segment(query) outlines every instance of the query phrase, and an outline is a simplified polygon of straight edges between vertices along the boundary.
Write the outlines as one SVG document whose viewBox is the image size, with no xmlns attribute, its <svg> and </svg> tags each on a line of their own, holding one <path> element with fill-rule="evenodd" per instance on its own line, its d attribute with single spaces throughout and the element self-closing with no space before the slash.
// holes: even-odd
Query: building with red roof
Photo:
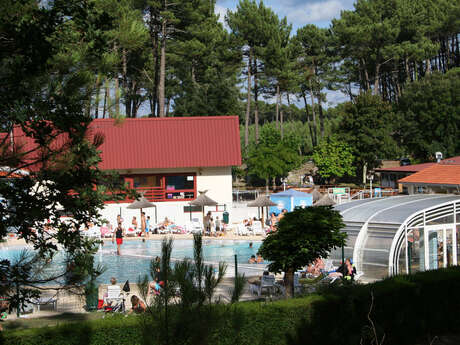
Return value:
<svg viewBox="0 0 460 345">
<path fill-rule="evenodd" d="M 167 217 L 179 224 L 183 224 L 190 219 L 190 211 L 197 212 L 196 216 L 201 215 L 201 208 L 192 207 L 188 204 L 198 196 L 198 191 L 207 191 L 207 195 L 220 205 L 209 210 L 221 212 L 232 207 L 232 166 L 241 166 L 241 158 L 239 120 L 237 116 L 210 116 L 205 117 L 138 118 L 117 120 L 111 119 L 98 119 L 93 121 L 90 127 L 90 136 L 99 135 L 105 139 L 100 147 L 102 161 L 99 168 L 117 171 L 131 187 L 135 189 L 156 205 L 155 219 L 157 213 L 161 219 Z M 112 221 L 122 209 L 123 217 L 130 223 L 132 216 L 138 216 L 139 211 L 126 209 L 128 203 L 122 204 L 117 203 L 107 205 L 103 216 Z M 147 215 L 152 211 L 145 209 Z"/>
<path fill-rule="evenodd" d="M 444 159 L 438 163 L 434 162 L 423 163 L 419 164 L 399 166 L 392 167 L 380 168 L 375 169 L 375 171 L 380 177 L 380 182 L 382 187 L 394 188 L 398 188 L 398 181 L 406 177 L 424 170 L 428 168 L 439 164 L 446 165 L 460 165 L 460 156 L 457 156 Z"/>
<path fill-rule="evenodd" d="M 400 179 L 398 182 L 402 184 L 408 188 L 409 194 L 420 193 L 451 193 L 460 192 L 460 164 L 443 164 L 436 164 L 404 178 Z"/>
<path fill-rule="evenodd" d="M 190 202 L 198 197 L 198 191 L 207 191 L 206 195 L 220 204 L 213 210 L 220 212 L 232 206 L 232 166 L 241 166 L 241 158 L 239 120 L 237 116 L 208 116 L 202 117 L 138 118 L 114 119 L 96 119 L 91 123 L 88 134 L 91 139 L 95 137 L 103 138 L 103 143 L 99 147 L 101 160 L 99 167 L 104 170 L 113 170 L 119 173 L 127 183 L 156 205 L 155 220 L 157 212 L 161 218 L 167 217 L 182 224 L 190 218 L 190 210 L 201 213 L 201 209 L 190 209 Z M 139 211 L 126 209 L 131 201 L 127 200 L 121 203 L 108 203 L 103 213 L 104 217 L 114 224 L 117 214 L 121 213 L 126 221 L 134 216 L 139 216 Z M 31 139 L 23 134 L 20 128 L 16 128 L 13 133 L 14 143 L 32 151 L 40 146 Z M 64 146 L 65 138 L 58 137 L 53 145 Z M 148 216 L 150 209 L 145 209 Z M 127 228 L 131 222 L 125 224 Z"/>
</svg>

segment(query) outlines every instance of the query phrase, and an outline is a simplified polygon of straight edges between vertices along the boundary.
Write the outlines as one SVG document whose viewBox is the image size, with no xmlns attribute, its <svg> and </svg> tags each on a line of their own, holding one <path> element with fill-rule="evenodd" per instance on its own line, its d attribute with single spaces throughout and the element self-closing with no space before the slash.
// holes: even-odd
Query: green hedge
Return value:
<svg viewBox="0 0 460 345">
<path fill-rule="evenodd" d="M 243 302 L 231 307 L 227 305 L 216 305 L 199 314 L 172 308 L 170 316 L 172 320 L 170 330 L 171 344 L 214 344 L 218 345 L 249 344 L 278 345 L 282 344 L 349 345 L 360 344 L 362 338 L 364 344 L 371 344 L 372 336 L 368 315 L 373 294 L 373 308 L 370 316 L 375 326 L 379 338 L 385 337 L 384 344 L 413 345 L 417 342 L 421 344 L 437 335 L 460 331 L 460 269 L 456 267 L 446 269 L 390 278 L 373 284 L 329 287 L 317 294 L 306 297 L 273 302 Z M 5 331 L 3 335 L 6 344 L 158 344 L 158 334 L 163 332 L 155 317 L 153 321 L 137 316 L 129 317 L 116 316 L 108 318 L 47 328 Z"/>
</svg>

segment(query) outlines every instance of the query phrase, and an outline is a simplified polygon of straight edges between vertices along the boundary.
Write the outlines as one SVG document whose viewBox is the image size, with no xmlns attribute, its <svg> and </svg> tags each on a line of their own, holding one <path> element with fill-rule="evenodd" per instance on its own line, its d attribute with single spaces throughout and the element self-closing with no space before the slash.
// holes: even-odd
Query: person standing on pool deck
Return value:
<svg viewBox="0 0 460 345">
<path fill-rule="evenodd" d="M 141 231 L 140 236 L 145 236 L 146 225 L 146 221 L 145 212 L 142 212 L 141 215 Z"/>
<path fill-rule="evenodd" d="M 112 242 L 113 244 L 114 240 L 115 239 L 116 239 L 117 247 L 117 255 L 121 255 L 120 249 L 121 245 L 123 242 L 123 236 L 125 235 L 125 231 L 123 227 L 122 226 L 121 222 L 119 222 L 117 227 L 113 233 Z"/>
<path fill-rule="evenodd" d="M 146 221 L 145 231 L 146 233 L 146 237 L 149 237 L 150 225 L 150 216 L 147 216 Z"/>
</svg>

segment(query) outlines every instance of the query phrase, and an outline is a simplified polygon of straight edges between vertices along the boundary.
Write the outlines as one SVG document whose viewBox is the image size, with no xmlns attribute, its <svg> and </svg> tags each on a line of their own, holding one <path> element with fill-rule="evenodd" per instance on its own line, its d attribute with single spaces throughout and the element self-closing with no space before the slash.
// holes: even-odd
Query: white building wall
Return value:
<svg viewBox="0 0 460 345">
<path fill-rule="evenodd" d="M 231 212 L 232 206 L 232 184 L 231 167 L 207 167 L 205 168 L 193 168 L 142 170 L 120 172 L 120 174 L 177 173 L 183 172 L 188 173 L 196 173 L 197 193 L 200 191 L 208 190 L 207 195 L 214 200 L 220 205 L 226 205 L 227 211 Z M 163 221 L 166 216 L 179 225 L 185 225 L 190 219 L 190 213 L 184 213 L 184 206 L 189 206 L 189 201 L 167 201 L 163 202 L 153 202 L 156 206 L 158 222 Z M 117 215 L 121 213 L 124 223 L 125 229 L 130 227 L 133 216 L 136 216 L 139 226 L 140 210 L 133 210 L 127 209 L 128 203 L 115 203 L 111 204 L 107 204 L 101 213 L 103 217 L 113 224 L 115 224 Z M 217 213 L 215 207 L 206 207 L 204 211 L 212 211 L 213 216 L 218 216 L 222 220 L 223 206 Z M 143 210 L 151 219 L 152 225 L 155 221 L 155 208 L 149 208 Z M 202 218 L 202 212 L 192 213 L 192 217 Z"/>
</svg>

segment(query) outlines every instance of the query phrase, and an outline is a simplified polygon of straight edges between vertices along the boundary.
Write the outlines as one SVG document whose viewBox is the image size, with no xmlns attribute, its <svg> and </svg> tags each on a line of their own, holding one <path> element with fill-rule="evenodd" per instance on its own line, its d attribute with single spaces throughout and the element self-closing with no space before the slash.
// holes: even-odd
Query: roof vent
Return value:
<svg viewBox="0 0 460 345">
<path fill-rule="evenodd" d="M 436 152 L 435 155 L 436 159 L 438 163 L 443 159 L 443 155 L 442 152 Z"/>
</svg>

